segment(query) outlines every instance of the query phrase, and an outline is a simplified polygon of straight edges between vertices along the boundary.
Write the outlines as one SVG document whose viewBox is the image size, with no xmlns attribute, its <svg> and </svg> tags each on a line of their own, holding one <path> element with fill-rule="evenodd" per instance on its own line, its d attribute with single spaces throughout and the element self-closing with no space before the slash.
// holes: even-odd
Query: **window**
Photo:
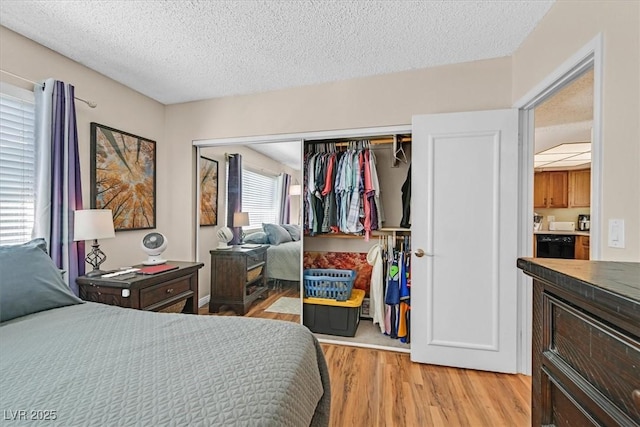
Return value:
<svg viewBox="0 0 640 427">
<path fill-rule="evenodd" d="M 275 223 L 278 215 L 278 207 L 275 199 L 277 178 L 276 177 L 259 173 L 243 168 L 242 175 L 242 212 L 249 212 L 249 217 L 250 225 L 245 229 L 256 228 L 261 228 L 262 223 Z"/>
<path fill-rule="evenodd" d="M 35 117 L 35 109 L 33 92 L 2 83 L 0 87 L 0 245 L 23 243 L 30 240 L 34 223 L 35 187 L 35 139 L 34 135 Z"/>
</svg>

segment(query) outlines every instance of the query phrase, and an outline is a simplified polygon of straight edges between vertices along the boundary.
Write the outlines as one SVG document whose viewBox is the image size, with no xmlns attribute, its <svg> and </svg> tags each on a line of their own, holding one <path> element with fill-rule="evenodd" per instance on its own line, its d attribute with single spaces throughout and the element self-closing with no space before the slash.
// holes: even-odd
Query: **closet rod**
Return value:
<svg viewBox="0 0 640 427">
<path fill-rule="evenodd" d="M 393 137 L 386 137 L 382 138 L 374 139 L 360 138 L 333 140 L 325 140 L 305 141 L 305 143 L 317 144 L 330 143 L 335 144 L 336 147 L 347 146 L 352 142 L 368 141 L 370 145 L 387 144 L 391 144 L 394 142 Z M 400 139 L 402 143 L 411 143 L 411 136 L 404 136 Z"/>
<path fill-rule="evenodd" d="M 4 73 L 18 79 L 23 81 L 28 82 L 41 87 L 44 88 L 44 84 L 42 83 L 36 82 L 5 70 L 1 69 L 0 68 L 0 72 Z M 98 106 L 95 102 L 87 100 L 74 96 L 75 99 L 82 102 L 86 104 L 91 108 L 95 108 Z"/>
</svg>

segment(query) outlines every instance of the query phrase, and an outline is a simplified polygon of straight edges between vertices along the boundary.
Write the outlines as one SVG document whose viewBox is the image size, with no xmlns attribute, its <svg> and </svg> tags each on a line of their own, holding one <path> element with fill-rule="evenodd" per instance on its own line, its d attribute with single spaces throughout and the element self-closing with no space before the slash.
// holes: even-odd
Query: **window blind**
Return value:
<svg viewBox="0 0 640 427">
<path fill-rule="evenodd" d="M 32 92 L 15 88 L 8 94 L 7 87 L 3 86 L 0 93 L 0 245 L 23 243 L 30 240 L 34 222 L 35 186 L 35 108 Z"/>
<path fill-rule="evenodd" d="M 276 187 L 276 177 L 266 175 L 243 169 L 242 174 L 242 212 L 249 212 L 249 218 L 250 224 L 247 228 L 252 228 L 261 227 L 262 223 L 275 223 L 277 216 L 277 204 L 275 199 Z"/>
</svg>

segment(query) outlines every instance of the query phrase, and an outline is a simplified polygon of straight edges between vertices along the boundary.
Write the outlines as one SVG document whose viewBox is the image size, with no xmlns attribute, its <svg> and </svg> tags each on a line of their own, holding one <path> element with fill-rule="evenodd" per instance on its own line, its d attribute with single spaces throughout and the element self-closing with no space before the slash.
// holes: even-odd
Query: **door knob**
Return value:
<svg viewBox="0 0 640 427">
<path fill-rule="evenodd" d="M 426 254 L 425 253 L 422 249 L 418 249 L 415 251 L 415 255 L 418 257 L 422 257 Z"/>
</svg>

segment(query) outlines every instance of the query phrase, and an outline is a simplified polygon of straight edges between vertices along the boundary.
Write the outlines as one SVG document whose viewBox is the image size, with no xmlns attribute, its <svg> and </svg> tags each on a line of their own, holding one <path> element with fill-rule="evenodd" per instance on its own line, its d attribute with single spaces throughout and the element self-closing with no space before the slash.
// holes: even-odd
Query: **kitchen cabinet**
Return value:
<svg viewBox="0 0 640 427">
<path fill-rule="evenodd" d="M 582 235 L 577 235 L 575 241 L 575 259 L 585 260 L 589 260 L 590 248 L 590 237 Z"/>
<path fill-rule="evenodd" d="M 568 208 L 568 171 L 547 171 L 545 172 L 536 172 L 534 175 L 534 208 Z"/>
<path fill-rule="evenodd" d="M 590 207 L 590 195 L 591 173 L 591 169 L 583 169 L 581 170 L 575 170 L 569 171 L 569 208 L 578 207 Z"/>
</svg>

